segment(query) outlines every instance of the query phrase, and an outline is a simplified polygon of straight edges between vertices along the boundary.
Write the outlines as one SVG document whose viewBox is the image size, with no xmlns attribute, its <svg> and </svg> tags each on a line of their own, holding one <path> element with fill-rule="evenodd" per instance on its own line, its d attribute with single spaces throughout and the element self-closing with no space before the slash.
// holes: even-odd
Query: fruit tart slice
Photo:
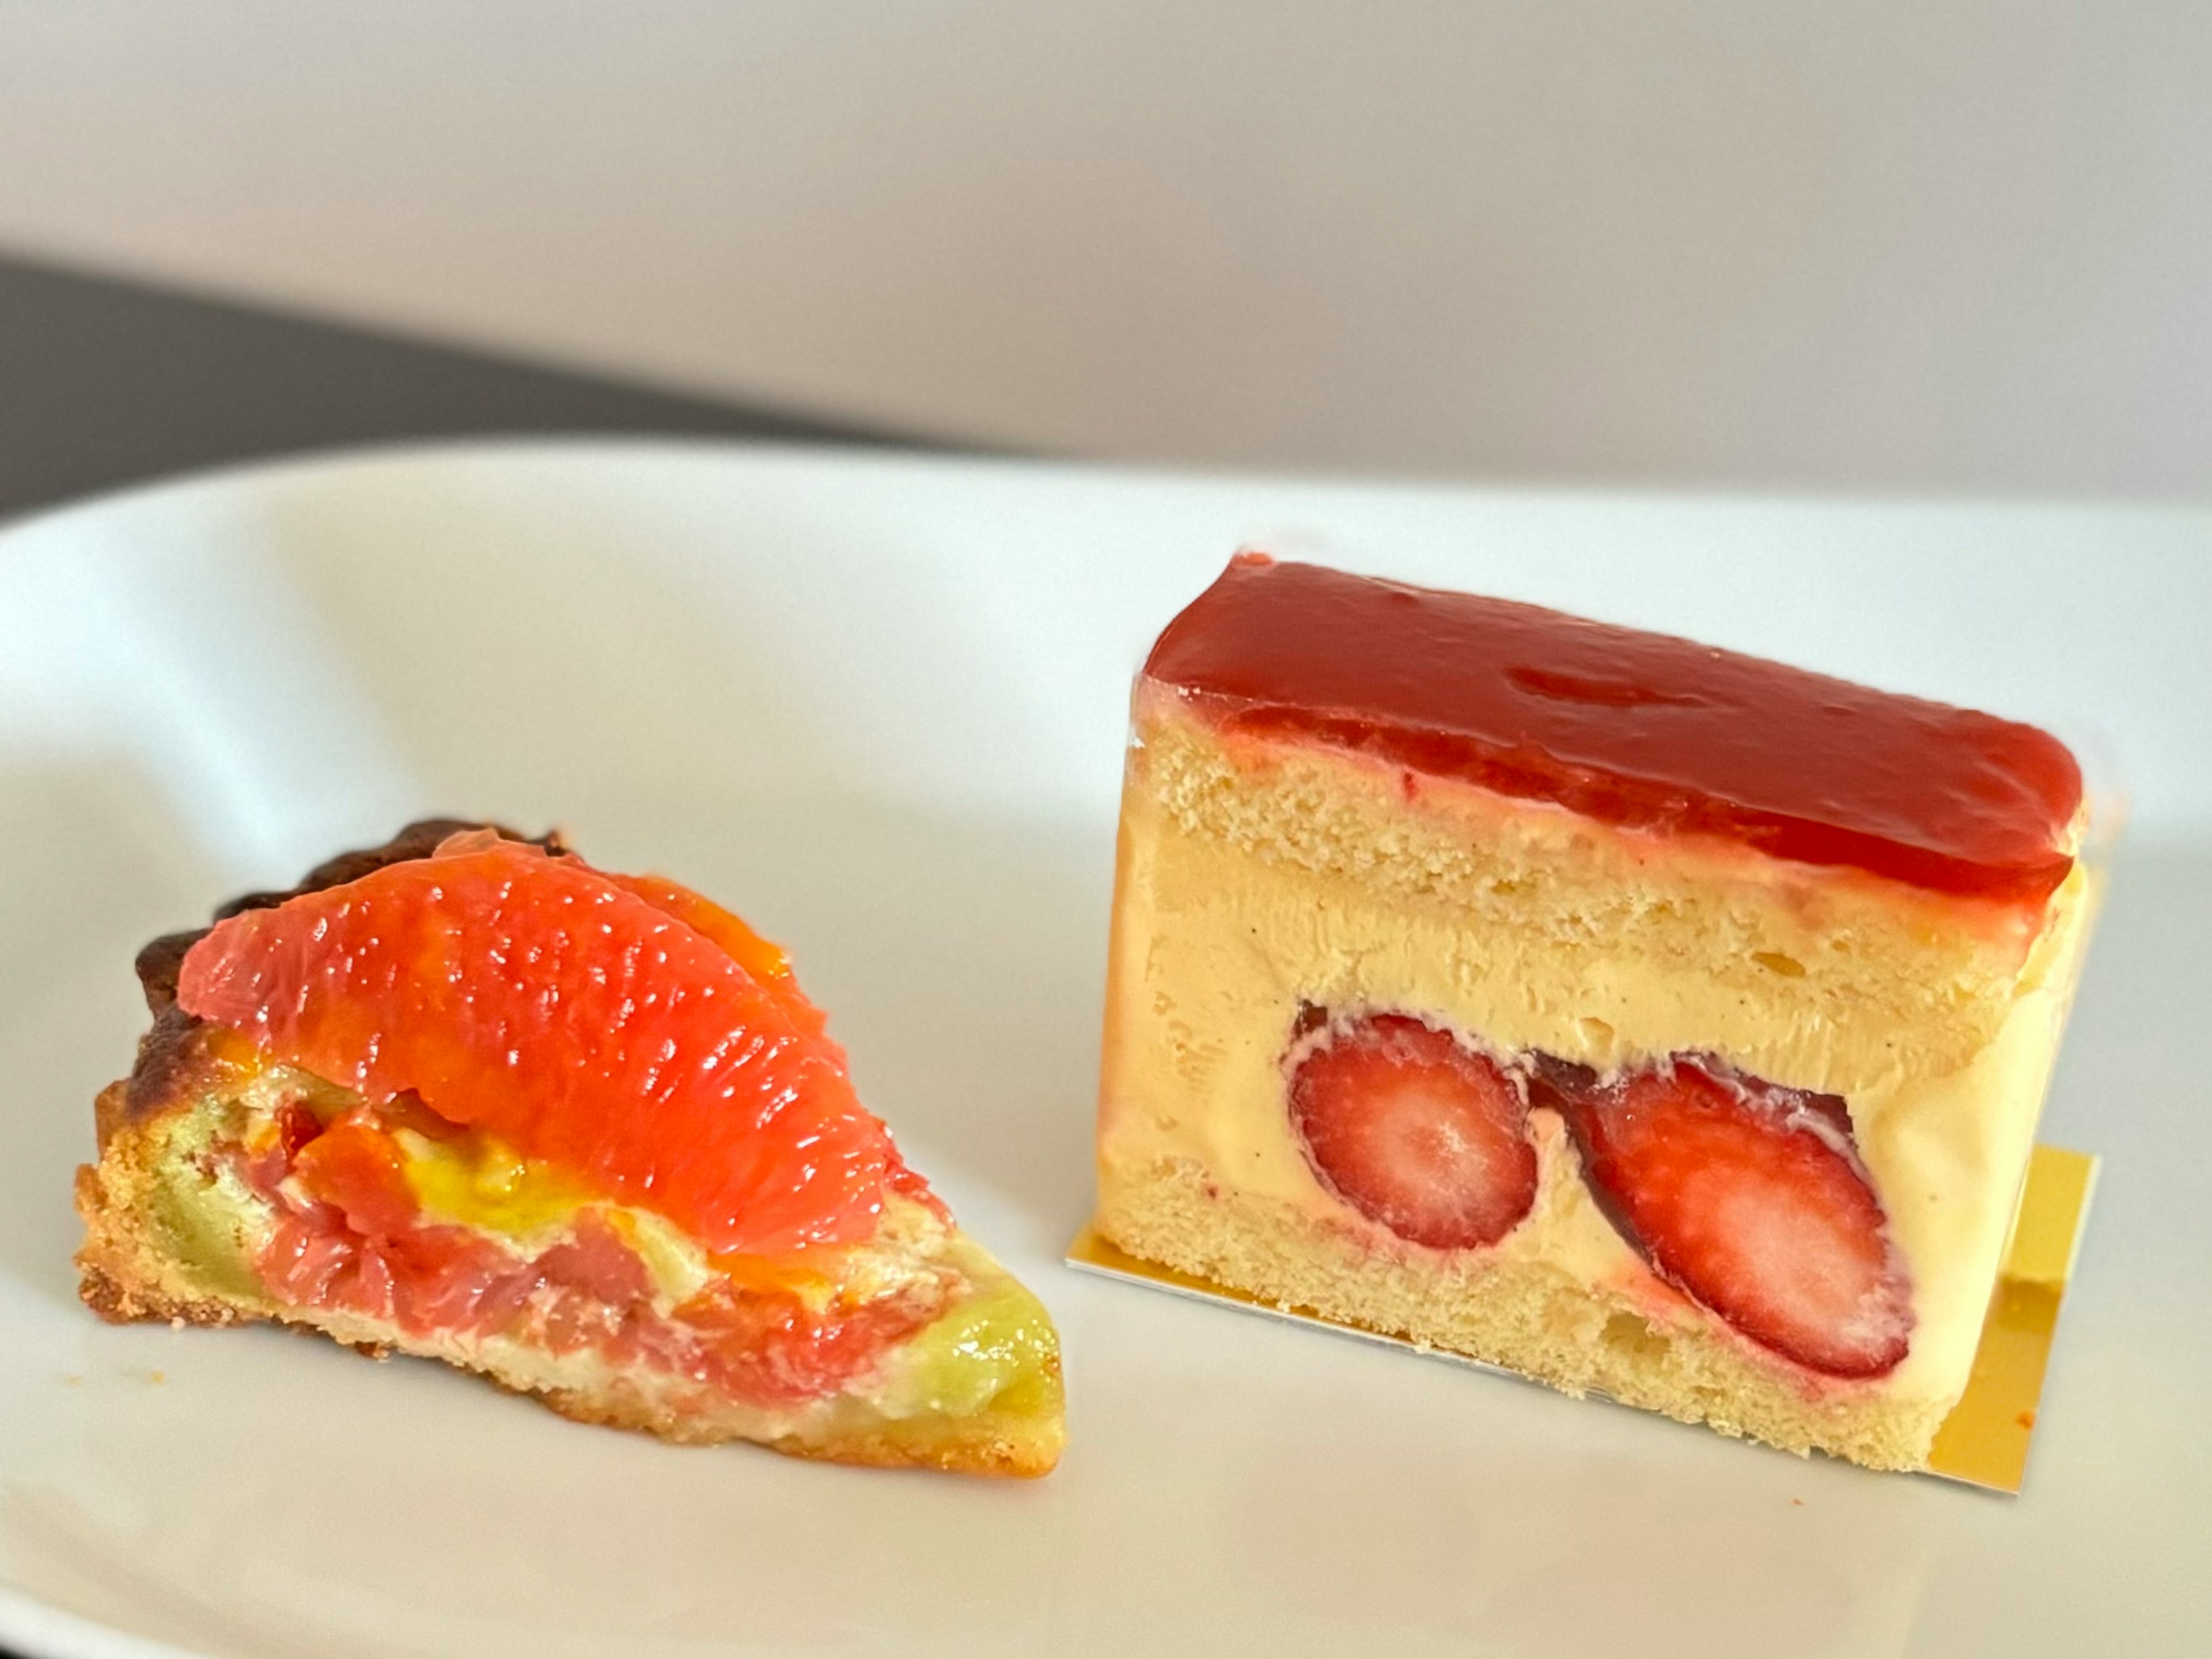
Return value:
<svg viewBox="0 0 2212 1659">
<path fill-rule="evenodd" d="M 296 890 L 239 900 L 207 930 L 156 939 L 137 960 L 154 1021 L 131 1073 L 98 1099 L 99 1162 L 79 1173 L 82 1297 L 108 1320 L 285 1321 L 371 1352 L 416 1353 L 479 1371 L 573 1417 L 696 1443 L 749 1438 L 804 1457 L 1032 1476 L 1053 1468 L 1064 1435 L 1057 1337 L 1042 1306 L 960 1230 L 854 1092 L 843 1055 L 778 951 L 729 913 L 672 882 L 599 872 L 551 835 L 533 842 L 489 826 L 433 820 L 318 868 Z"/>
</svg>

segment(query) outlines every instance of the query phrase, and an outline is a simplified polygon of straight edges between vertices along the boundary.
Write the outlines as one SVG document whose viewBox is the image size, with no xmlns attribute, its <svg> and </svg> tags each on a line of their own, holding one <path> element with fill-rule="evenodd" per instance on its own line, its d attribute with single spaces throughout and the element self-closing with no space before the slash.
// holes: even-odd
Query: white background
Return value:
<svg viewBox="0 0 2212 1659">
<path fill-rule="evenodd" d="M 589 6 L 520 0 L 164 4 L 0 0 L 0 243 L 812 410 L 1073 453 L 1468 475 L 1922 491 L 2203 495 L 2212 477 L 2212 7 L 2184 0 L 1909 0 L 1826 5 L 1762 0 L 1559 0 L 1559 4 L 1057 3 L 677 0 Z"/>
</svg>

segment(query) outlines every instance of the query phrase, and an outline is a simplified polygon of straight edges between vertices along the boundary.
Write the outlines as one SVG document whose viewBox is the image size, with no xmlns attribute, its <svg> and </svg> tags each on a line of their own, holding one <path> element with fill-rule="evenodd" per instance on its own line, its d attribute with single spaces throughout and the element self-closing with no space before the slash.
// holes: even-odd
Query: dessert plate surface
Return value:
<svg viewBox="0 0 2212 1659">
<path fill-rule="evenodd" d="M 2211 1651 L 2211 1223 L 2212 1089 L 2200 1060 L 2212 930 L 2212 514 L 2173 509 L 1892 505 L 1441 490 L 684 445 L 526 444 L 387 452 L 192 479 L 26 522 L 0 538 L 0 1648 L 25 1655 L 433 1659 L 733 1654 L 1905 1654 Z M 1151 635 L 1242 542 L 1654 626 L 2055 725 L 2129 784 L 2135 811 L 2042 1133 L 2104 1159 L 2019 1498 L 1784 1456 L 1622 1410 L 1068 1271 L 1060 1253 L 1090 1208 L 1090 1127 L 1126 684 Z M 91 1096 L 125 1066 L 143 1019 L 129 959 L 143 940 L 431 809 L 561 824 L 608 865 L 663 869 L 727 900 L 786 944 L 913 1159 L 1055 1311 L 1066 1349 L 1072 1443 L 1060 1472 L 1033 1486 L 849 1471 L 581 1428 L 459 1375 L 271 1332 L 105 1328 L 75 1303 L 70 1172 L 91 1152 Z"/>
</svg>

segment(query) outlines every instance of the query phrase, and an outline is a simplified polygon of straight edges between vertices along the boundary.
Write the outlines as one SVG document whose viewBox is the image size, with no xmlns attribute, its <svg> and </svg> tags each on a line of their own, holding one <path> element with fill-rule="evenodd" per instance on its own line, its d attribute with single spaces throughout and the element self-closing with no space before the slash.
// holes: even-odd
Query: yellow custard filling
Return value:
<svg viewBox="0 0 2212 1659">
<path fill-rule="evenodd" d="M 578 1182 L 542 1162 L 526 1158 L 488 1135 L 471 1136 L 466 1141 L 439 1140 L 403 1126 L 393 1130 L 392 1137 L 401 1151 L 406 1182 L 427 1217 L 521 1240 L 562 1231 L 572 1225 L 578 1211 L 595 1200 Z"/>
</svg>

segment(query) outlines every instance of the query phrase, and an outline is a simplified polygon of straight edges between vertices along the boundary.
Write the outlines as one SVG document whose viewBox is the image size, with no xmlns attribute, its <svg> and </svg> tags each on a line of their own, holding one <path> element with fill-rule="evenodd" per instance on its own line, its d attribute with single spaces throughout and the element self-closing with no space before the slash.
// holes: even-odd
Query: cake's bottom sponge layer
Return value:
<svg viewBox="0 0 2212 1659">
<path fill-rule="evenodd" d="M 1880 1385 L 1807 1377 L 1800 1386 L 1750 1352 L 1740 1340 L 1700 1320 L 1667 1321 L 1623 1289 L 1577 1279 L 1548 1261 L 1487 1253 L 1376 1255 L 1369 1242 L 1287 1203 L 1224 1188 L 1188 1159 L 1109 1163 L 1103 1171 L 1097 1231 L 1125 1252 L 1266 1301 L 1453 1352 L 1522 1374 L 1577 1396 L 1590 1393 L 1801 1454 L 1819 1450 L 1880 1469 L 1920 1470 L 1951 1401 L 1900 1395 Z"/>
</svg>

